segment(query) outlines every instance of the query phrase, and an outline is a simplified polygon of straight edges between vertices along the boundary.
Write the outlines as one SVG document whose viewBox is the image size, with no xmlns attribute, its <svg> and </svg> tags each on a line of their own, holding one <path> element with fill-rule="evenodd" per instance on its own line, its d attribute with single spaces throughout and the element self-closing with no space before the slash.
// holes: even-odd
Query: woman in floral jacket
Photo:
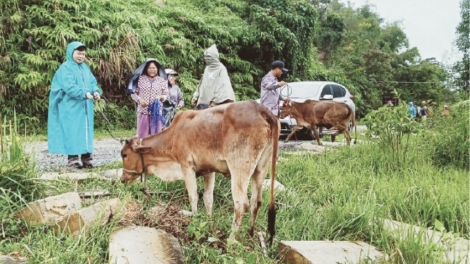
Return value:
<svg viewBox="0 0 470 264">
<path fill-rule="evenodd" d="M 144 138 L 150 135 L 155 134 L 160 132 L 162 128 L 162 120 L 154 120 L 156 116 L 162 116 L 162 107 L 153 107 L 153 111 L 158 111 L 158 113 L 152 113 L 148 107 L 154 105 L 156 100 L 160 102 L 165 100 L 169 93 L 167 80 L 159 75 L 159 66 L 157 61 L 151 60 L 147 62 L 142 75 L 138 78 L 138 85 L 135 93 L 131 95 L 132 99 L 138 104 L 137 113 L 137 132 L 139 138 Z M 152 126 L 153 123 L 156 123 L 156 126 Z"/>
</svg>

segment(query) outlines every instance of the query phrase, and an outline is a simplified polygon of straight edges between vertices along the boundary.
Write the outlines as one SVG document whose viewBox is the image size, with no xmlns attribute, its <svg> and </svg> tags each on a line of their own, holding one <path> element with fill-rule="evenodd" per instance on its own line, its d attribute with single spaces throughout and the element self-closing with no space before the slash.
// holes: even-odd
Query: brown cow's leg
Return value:
<svg viewBox="0 0 470 264">
<path fill-rule="evenodd" d="M 260 160 L 260 163 L 257 168 L 254 172 L 252 176 L 252 181 L 251 204 L 251 226 L 249 232 L 250 236 L 253 236 L 254 232 L 255 223 L 257 218 L 258 212 L 262 204 L 262 188 L 263 182 L 266 176 L 269 164 L 269 156 L 265 161 L 264 159 Z"/>
<path fill-rule="evenodd" d="M 204 179 L 204 193 L 203 198 L 207 214 L 210 216 L 212 215 L 213 199 L 213 194 L 215 179 L 215 173 L 210 173 L 203 175 Z"/>
<path fill-rule="evenodd" d="M 232 231 L 229 238 L 235 241 L 235 233 L 238 232 L 243 220 L 244 214 L 248 209 L 249 205 L 247 197 L 247 191 L 249 183 L 249 177 L 253 172 L 253 168 L 248 174 L 246 170 L 231 171 L 232 178 L 231 182 L 231 186 L 232 196 L 234 203 L 234 217 L 232 225 Z"/>
<path fill-rule="evenodd" d="M 297 130 L 301 129 L 303 126 L 300 126 L 296 125 L 293 129 L 292 131 L 287 137 L 284 142 L 288 142 L 289 140 Z"/>
<path fill-rule="evenodd" d="M 337 124 L 336 126 L 337 128 L 337 132 L 334 134 L 337 135 L 343 132 L 343 134 L 345 137 L 348 146 L 349 145 L 350 145 L 351 138 L 350 135 L 348 128 L 348 125 L 341 124 Z"/>
<path fill-rule="evenodd" d="M 320 140 L 319 132 L 318 131 L 318 127 L 316 125 L 312 125 L 311 128 L 313 131 L 318 144 L 319 145 L 321 146 L 322 144 Z"/>
<path fill-rule="evenodd" d="M 193 215 L 197 215 L 197 205 L 198 199 L 197 188 L 197 184 L 196 175 L 193 173 L 186 173 L 184 179 L 186 188 L 188 193 L 190 205 L 191 205 L 191 211 Z"/>
</svg>

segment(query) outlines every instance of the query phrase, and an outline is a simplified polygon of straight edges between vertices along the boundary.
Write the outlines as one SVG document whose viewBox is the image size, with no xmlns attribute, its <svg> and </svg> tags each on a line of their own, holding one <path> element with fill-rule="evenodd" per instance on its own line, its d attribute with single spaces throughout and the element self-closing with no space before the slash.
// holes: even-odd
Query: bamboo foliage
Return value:
<svg viewBox="0 0 470 264">
<path fill-rule="evenodd" d="M 283 58 L 295 74 L 306 75 L 299 70 L 310 64 L 311 39 L 315 14 L 314 8 L 305 1 L 280 0 L 277 7 L 271 0 L 241 1 L 218 0 L 214 1 L 200 1 L 178 0 L 160 4 L 152 0 L 5 0 L 0 3 L 0 99 L 3 105 L 0 114 L 11 117 L 13 106 L 20 106 L 18 116 L 20 121 L 28 120 L 39 127 L 47 118 L 47 99 L 51 80 L 54 73 L 65 58 L 65 50 L 68 43 L 77 40 L 87 45 L 87 60 L 106 96 L 114 99 L 119 104 L 130 104 L 124 92 L 127 81 L 135 68 L 147 58 L 155 57 L 166 66 L 179 71 L 179 84 L 188 103 L 204 70 L 203 51 L 213 44 L 217 44 L 222 62 L 227 66 L 238 99 L 258 98 L 259 80 L 269 68 L 271 60 Z M 280 5 L 289 12 L 277 12 Z"/>
</svg>

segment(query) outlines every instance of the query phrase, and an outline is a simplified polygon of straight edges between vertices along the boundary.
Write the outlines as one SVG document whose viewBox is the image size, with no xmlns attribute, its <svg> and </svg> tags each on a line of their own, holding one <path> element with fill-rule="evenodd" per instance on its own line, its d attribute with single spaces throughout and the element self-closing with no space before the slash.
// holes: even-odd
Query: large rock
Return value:
<svg viewBox="0 0 470 264">
<path fill-rule="evenodd" d="M 59 195 L 48 197 L 44 199 L 38 200 L 29 204 L 21 210 L 14 215 L 18 218 L 22 218 L 31 225 L 52 224 L 60 220 L 65 216 L 78 210 L 81 208 L 81 200 L 78 193 L 74 192 L 70 192 Z"/>
<path fill-rule="evenodd" d="M 109 264 L 184 264 L 184 259 L 181 247 L 177 239 L 173 236 L 161 230 L 145 227 L 132 226 L 116 231 L 111 235 L 109 247 Z"/>
<path fill-rule="evenodd" d="M 370 263 L 369 260 L 378 261 L 384 259 L 383 253 L 379 252 L 375 247 L 360 241 L 353 242 L 345 241 L 281 241 L 279 244 L 279 255 L 283 263 L 296 264 L 320 264 L 343 263 Z M 368 262 L 364 262 L 365 259 Z"/>
<path fill-rule="evenodd" d="M 115 198 L 101 202 L 77 211 L 65 217 L 59 222 L 57 224 L 57 231 L 69 232 L 74 235 L 78 235 L 83 230 L 96 224 L 98 225 L 102 225 L 108 222 L 111 217 L 116 214 L 120 207 L 121 203 L 120 198 Z"/>
</svg>

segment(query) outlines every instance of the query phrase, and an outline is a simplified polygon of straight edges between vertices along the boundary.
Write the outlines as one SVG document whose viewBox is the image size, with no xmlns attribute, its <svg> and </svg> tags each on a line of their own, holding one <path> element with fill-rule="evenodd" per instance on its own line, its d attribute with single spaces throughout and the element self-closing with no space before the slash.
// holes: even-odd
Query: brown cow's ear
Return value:
<svg viewBox="0 0 470 264">
<path fill-rule="evenodd" d="M 140 153 L 145 154 L 150 152 L 152 148 L 151 147 L 139 146 L 137 147 L 135 147 L 134 150 L 138 153 Z"/>
</svg>

